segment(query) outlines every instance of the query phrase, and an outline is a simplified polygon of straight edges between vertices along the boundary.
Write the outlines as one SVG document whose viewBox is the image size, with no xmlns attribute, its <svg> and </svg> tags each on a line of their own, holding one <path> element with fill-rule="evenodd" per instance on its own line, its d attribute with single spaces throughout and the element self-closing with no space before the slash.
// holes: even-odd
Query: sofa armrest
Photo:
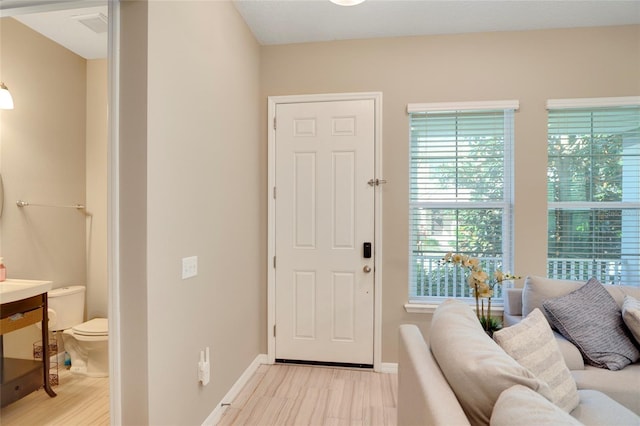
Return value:
<svg viewBox="0 0 640 426">
<path fill-rule="evenodd" d="M 523 288 L 505 288 L 504 299 L 504 313 L 513 316 L 522 316 L 522 298 Z"/>
<path fill-rule="evenodd" d="M 446 424 L 469 425 L 467 418 L 456 397 L 444 376 L 417 326 L 409 324 L 400 325 L 400 339 L 398 373 L 397 425 L 442 425 Z"/>
<path fill-rule="evenodd" d="M 522 320 L 522 288 L 505 288 L 504 297 L 504 315 L 503 322 L 506 327 L 514 325 Z"/>
</svg>

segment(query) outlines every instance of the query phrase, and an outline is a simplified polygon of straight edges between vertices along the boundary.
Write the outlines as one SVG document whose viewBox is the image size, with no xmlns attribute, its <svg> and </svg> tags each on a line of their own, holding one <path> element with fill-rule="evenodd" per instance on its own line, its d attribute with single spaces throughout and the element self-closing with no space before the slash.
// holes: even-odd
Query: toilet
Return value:
<svg viewBox="0 0 640 426">
<path fill-rule="evenodd" d="M 49 322 L 49 330 L 63 330 L 62 336 L 65 348 L 71 359 L 71 372 L 92 377 L 107 377 L 109 364 L 108 359 L 108 320 L 104 318 L 95 318 L 84 322 L 85 297 L 85 287 L 77 285 L 54 289 L 48 292 Z"/>
</svg>

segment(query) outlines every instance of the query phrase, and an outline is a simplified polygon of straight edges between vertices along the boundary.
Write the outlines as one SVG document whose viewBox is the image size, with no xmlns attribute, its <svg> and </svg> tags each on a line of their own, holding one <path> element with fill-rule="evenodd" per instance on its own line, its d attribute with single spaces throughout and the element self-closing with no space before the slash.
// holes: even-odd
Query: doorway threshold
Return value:
<svg viewBox="0 0 640 426">
<path fill-rule="evenodd" d="M 314 366 L 335 367 L 347 368 L 358 369 L 373 369 L 373 364 L 346 363 L 338 362 L 313 361 L 307 360 L 300 360 L 282 359 L 276 358 L 275 361 L 276 363 L 285 364 L 293 364 Z"/>
</svg>

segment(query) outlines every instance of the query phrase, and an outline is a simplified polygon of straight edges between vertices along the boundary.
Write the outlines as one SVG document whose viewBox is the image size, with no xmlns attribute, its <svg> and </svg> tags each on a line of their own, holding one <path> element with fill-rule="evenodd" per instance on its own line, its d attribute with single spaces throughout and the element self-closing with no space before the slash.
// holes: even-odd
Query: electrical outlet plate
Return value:
<svg viewBox="0 0 640 426">
<path fill-rule="evenodd" d="M 197 256 L 192 256 L 190 257 L 182 258 L 182 279 L 185 279 L 197 276 L 198 272 L 198 260 Z"/>
</svg>

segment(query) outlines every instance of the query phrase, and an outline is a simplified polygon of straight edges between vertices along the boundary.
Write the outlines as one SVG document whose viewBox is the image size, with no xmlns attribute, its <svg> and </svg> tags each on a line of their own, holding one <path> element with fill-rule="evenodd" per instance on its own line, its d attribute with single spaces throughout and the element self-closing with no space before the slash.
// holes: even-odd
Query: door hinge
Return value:
<svg viewBox="0 0 640 426">
<path fill-rule="evenodd" d="M 276 199 L 276 188 L 274 185 L 273 190 L 273 199 Z"/>
<path fill-rule="evenodd" d="M 274 323 L 273 330 L 273 336 L 276 337 L 276 326 Z"/>
<path fill-rule="evenodd" d="M 274 115 L 273 122 L 273 129 L 276 130 L 276 118 Z"/>
<path fill-rule="evenodd" d="M 275 270 L 276 266 L 276 256 L 274 256 L 273 259 L 273 267 Z"/>
</svg>

